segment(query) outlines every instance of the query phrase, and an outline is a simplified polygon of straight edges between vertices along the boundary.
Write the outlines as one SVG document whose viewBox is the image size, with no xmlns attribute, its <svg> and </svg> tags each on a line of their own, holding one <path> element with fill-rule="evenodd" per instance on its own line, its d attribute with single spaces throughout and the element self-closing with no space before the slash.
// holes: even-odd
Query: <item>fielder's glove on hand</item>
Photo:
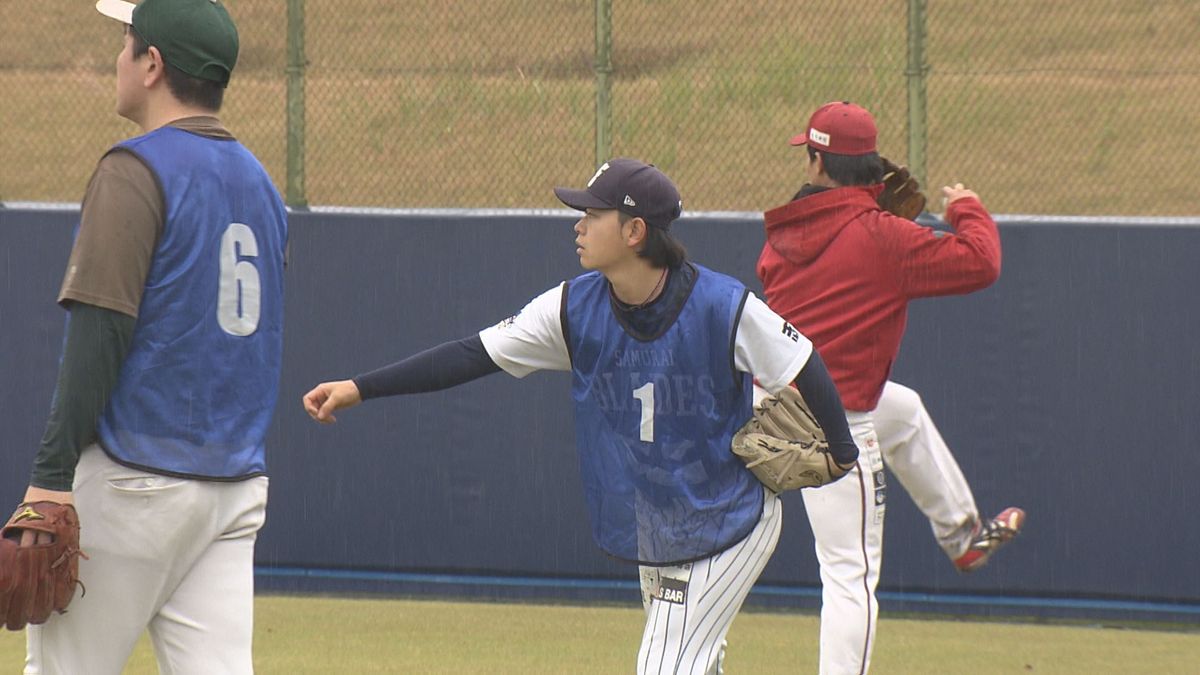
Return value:
<svg viewBox="0 0 1200 675">
<path fill-rule="evenodd" d="M 831 455 L 824 431 L 815 419 L 797 390 L 789 386 L 776 395 L 765 398 L 754 410 L 753 416 L 733 437 L 732 450 L 766 487 L 776 492 L 808 487 L 818 487 L 837 480 L 846 474 L 853 465 L 844 467 L 837 464 Z"/>
<path fill-rule="evenodd" d="M 877 198 L 878 205 L 883 209 L 908 220 L 915 220 L 924 209 L 926 202 L 926 198 L 920 190 L 918 181 L 912 177 L 906 167 L 898 166 L 886 158 L 881 157 L 884 168 L 884 174 L 883 179 L 884 189 Z"/>
<path fill-rule="evenodd" d="M 79 548 L 79 522 L 74 506 L 43 501 L 21 504 L 0 533 L 0 619 L 9 630 L 22 630 L 26 624 L 41 624 L 48 620 L 52 611 L 64 612 L 74 594 L 78 578 L 78 559 L 82 554 Z M 20 546 L 22 531 L 50 534 L 54 539 L 49 543 Z"/>
</svg>

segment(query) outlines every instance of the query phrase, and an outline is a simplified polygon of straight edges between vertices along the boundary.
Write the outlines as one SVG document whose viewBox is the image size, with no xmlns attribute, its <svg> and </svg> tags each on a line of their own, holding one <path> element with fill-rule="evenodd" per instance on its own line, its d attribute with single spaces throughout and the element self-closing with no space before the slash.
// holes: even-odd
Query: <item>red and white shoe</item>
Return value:
<svg viewBox="0 0 1200 675">
<path fill-rule="evenodd" d="M 953 562 L 955 566 L 960 572 L 971 572 L 985 565 L 993 554 L 1010 541 L 1020 532 L 1025 520 L 1025 511 L 1016 507 L 1009 507 L 990 519 L 976 524 L 967 551 Z"/>
</svg>

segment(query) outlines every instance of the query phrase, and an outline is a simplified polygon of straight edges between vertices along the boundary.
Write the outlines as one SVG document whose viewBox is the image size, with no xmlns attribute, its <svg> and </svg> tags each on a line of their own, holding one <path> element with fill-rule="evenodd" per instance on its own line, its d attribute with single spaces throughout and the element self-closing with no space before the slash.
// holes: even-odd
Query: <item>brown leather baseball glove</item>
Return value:
<svg viewBox="0 0 1200 675">
<path fill-rule="evenodd" d="M 79 548 L 79 522 L 74 506 L 43 501 L 20 504 L 0 533 L 0 619 L 9 630 L 21 630 L 28 624 L 41 624 L 48 620 L 52 611 L 64 612 L 73 597 L 78 579 L 78 558 L 83 555 Z M 48 534 L 53 538 L 50 542 L 21 547 L 20 540 L 23 531 Z"/>
<path fill-rule="evenodd" d="M 915 220 L 924 209 L 926 202 L 926 198 L 920 190 L 919 182 L 911 176 L 906 167 L 898 166 L 886 158 L 880 157 L 884 167 L 884 175 L 883 179 L 884 189 L 877 198 L 878 205 L 883 209 L 908 220 Z"/>
<path fill-rule="evenodd" d="M 838 465 L 831 456 L 825 433 L 796 389 L 789 386 L 773 396 L 769 396 L 755 407 L 751 418 L 732 438 L 732 450 L 766 487 L 775 492 L 810 487 L 818 487 L 838 480 L 852 468 Z"/>
</svg>

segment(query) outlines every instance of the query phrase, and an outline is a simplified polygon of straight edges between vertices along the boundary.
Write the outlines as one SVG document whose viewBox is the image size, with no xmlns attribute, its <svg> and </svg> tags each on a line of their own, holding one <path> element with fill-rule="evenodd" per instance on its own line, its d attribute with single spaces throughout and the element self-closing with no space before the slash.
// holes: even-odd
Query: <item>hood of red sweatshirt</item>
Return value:
<svg viewBox="0 0 1200 675">
<path fill-rule="evenodd" d="M 806 264 L 817 258 L 842 231 L 866 212 L 880 209 L 875 199 L 883 188 L 882 184 L 868 186 L 849 186 L 824 190 L 804 197 L 768 211 L 764 215 L 767 242 L 779 255 L 796 264 Z"/>
</svg>

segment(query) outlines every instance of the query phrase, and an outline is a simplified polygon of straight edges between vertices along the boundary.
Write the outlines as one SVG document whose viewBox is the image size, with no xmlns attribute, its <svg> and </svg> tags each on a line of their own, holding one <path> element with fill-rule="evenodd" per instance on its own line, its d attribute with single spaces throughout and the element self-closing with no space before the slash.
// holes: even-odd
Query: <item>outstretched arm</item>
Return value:
<svg viewBox="0 0 1200 675">
<path fill-rule="evenodd" d="M 540 369 L 570 370 L 570 362 L 560 320 L 560 309 L 565 283 L 547 291 L 530 302 L 520 313 L 470 337 L 440 345 L 383 368 L 346 380 L 321 383 L 303 396 L 303 404 L 306 411 L 315 421 L 328 424 L 336 421 L 333 413 L 371 398 L 443 390 L 503 370 L 518 378 Z"/>
<path fill-rule="evenodd" d="M 500 371 L 485 349 L 479 336 L 475 335 L 458 341 L 444 343 L 395 363 L 348 380 L 321 383 L 303 397 L 304 410 L 316 421 L 326 424 L 336 422 L 335 411 L 351 407 L 365 400 L 389 396 L 437 391 L 455 386 Z"/>
</svg>

